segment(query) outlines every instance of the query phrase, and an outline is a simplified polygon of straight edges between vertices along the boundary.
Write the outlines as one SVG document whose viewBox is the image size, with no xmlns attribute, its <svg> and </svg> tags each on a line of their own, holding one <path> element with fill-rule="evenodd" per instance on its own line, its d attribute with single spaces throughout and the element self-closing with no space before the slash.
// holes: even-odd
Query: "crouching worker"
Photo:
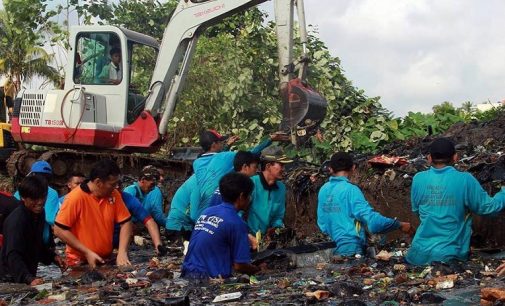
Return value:
<svg viewBox="0 0 505 306">
<path fill-rule="evenodd" d="M 128 246 L 132 233 L 131 216 L 122 199 L 117 187 L 119 183 L 120 169 L 113 161 L 104 159 L 96 163 L 90 173 L 89 180 L 85 181 L 77 188 L 67 195 L 57 216 L 55 224 L 55 234 L 67 244 L 66 250 L 67 264 L 72 266 L 87 262 L 91 268 L 95 268 L 97 264 L 104 263 L 104 259 L 110 256 L 113 250 L 113 232 L 115 223 L 120 224 L 119 244 L 116 262 L 118 266 L 130 264 L 127 253 Z"/>
<path fill-rule="evenodd" d="M 24 179 L 19 186 L 19 193 L 21 198 L 22 204 L 12 211 L 6 219 L 4 223 L 4 244 L 1 250 L 0 257 L 0 273 L 3 281 L 22 283 L 33 285 L 37 285 L 43 283 L 42 279 L 36 277 L 37 267 L 39 262 L 43 263 L 47 265 L 53 263 L 64 269 L 66 268 L 64 260 L 54 253 L 54 243 L 51 237 L 49 246 L 43 243 L 43 232 L 45 224 L 45 219 L 44 204 L 46 200 L 48 187 L 46 180 L 38 176 L 29 176 Z"/>
<path fill-rule="evenodd" d="M 253 274 L 261 270 L 256 266 L 251 264 L 247 224 L 236 213 L 241 210 L 247 211 L 250 204 L 250 198 L 254 185 L 250 178 L 243 174 L 237 173 L 229 173 L 220 180 L 219 186 L 224 203 L 205 209 L 197 221 L 190 240 L 188 253 L 185 258 L 182 268 L 182 276 L 189 279 L 229 278 L 232 274 L 232 270 L 242 273 Z"/>
<path fill-rule="evenodd" d="M 167 250 L 163 245 L 161 239 L 159 229 L 157 224 L 148 212 L 144 208 L 137 198 L 125 192 L 122 192 L 121 195 L 124 202 L 128 210 L 134 219 L 137 220 L 143 224 L 147 230 L 152 240 L 156 255 L 162 256 L 166 254 Z M 114 228 L 113 244 L 114 248 L 118 248 L 119 244 L 120 229 L 120 225 L 116 224 Z"/>
<path fill-rule="evenodd" d="M 431 143 L 428 160 L 432 164 L 430 169 L 416 174 L 413 179 L 411 192 L 412 210 L 420 217 L 420 225 L 413 240 L 412 244 L 405 257 L 408 262 L 415 265 L 427 265 L 434 261 L 447 262 L 453 260 L 467 260 L 469 256 L 472 218 L 470 212 L 480 215 L 488 215 L 500 212 L 505 208 L 505 188 L 503 187 L 494 197 L 490 197 L 475 178 L 469 173 L 456 170 L 452 165 L 458 160 L 454 144 L 448 138 L 438 138 Z"/>
<path fill-rule="evenodd" d="M 391 219 L 383 216 L 374 210 L 366 200 L 360 188 L 349 181 L 349 177 L 355 171 L 355 166 L 351 154 L 340 152 L 332 156 L 329 164 L 330 180 L 321 187 L 318 196 L 317 221 L 318 225 L 322 232 L 330 236 L 332 240 L 336 242 L 336 247 L 334 251 L 335 255 L 348 256 L 352 256 L 358 254 L 363 255 L 365 250 L 366 244 L 365 225 L 370 233 L 383 233 L 399 229 L 406 233 L 410 233 L 411 229 L 410 223 L 400 222 L 395 219 Z"/>
</svg>

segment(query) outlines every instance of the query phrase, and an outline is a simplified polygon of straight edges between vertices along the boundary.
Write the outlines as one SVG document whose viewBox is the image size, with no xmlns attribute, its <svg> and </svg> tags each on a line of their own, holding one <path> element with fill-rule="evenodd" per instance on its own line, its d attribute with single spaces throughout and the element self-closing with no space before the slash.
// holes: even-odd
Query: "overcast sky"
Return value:
<svg viewBox="0 0 505 306">
<path fill-rule="evenodd" d="M 452 101 L 457 107 L 466 100 L 477 104 L 488 100 L 494 102 L 505 99 L 505 17 L 505 1 L 499 0 L 402 0 L 305 0 L 307 22 L 318 29 L 320 37 L 330 49 L 331 54 L 340 58 L 347 77 L 359 88 L 364 89 L 368 96 L 381 96 L 382 105 L 401 117 L 410 111 L 430 112 L 433 105 L 446 101 Z M 260 6 L 263 10 L 272 13 L 273 3 L 270 1 Z"/>
<path fill-rule="evenodd" d="M 382 104 L 397 115 L 404 115 L 410 111 L 429 112 L 433 105 L 449 100 L 458 106 L 465 101 L 479 103 L 489 100 L 493 102 L 505 99 L 505 17 L 505 1 L 495 0 L 476 1 L 472 0 L 402 0 L 305 0 L 307 22 L 317 27 L 321 38 L 329 48 L 332 54 L 340 58 L 347 77 L 358 87 L 365 90 L 369 96 L 381 96 Z M 263 4 L 264 8 L 269 11 L 271 6 Z"/>
</svg>

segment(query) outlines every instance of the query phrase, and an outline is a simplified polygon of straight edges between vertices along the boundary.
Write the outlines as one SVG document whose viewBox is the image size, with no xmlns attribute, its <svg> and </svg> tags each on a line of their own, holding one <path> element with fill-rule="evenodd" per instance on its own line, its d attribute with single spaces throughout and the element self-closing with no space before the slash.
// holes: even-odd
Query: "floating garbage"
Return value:
<svg viewBox="0 0 505 306">
<path fill-rule="evenodd" d="M 329 291 L 321 290 L 317 290 L 313 292 L 305 292 L 305 296 L 310 297 L 314 297 L 318 300 L 324 300 L 330 297 L 330 293 Z"/>
<path fill-rule="evenodd" d="M 233 292 L 235 293 L 230 293 L 217 296 L 216 296 L 212 302 L 214 303 L 223 302 L 227 302 L 239 300 L 242 296 L 242 293 L 240 292 Z"/>
<path fill-rule="evenodd" d="M 382 250 L 376 255 L 376 259 L 377 259 L 385 261 L 389 261 L 393 254 L 387 251 L 383 250 Z"/>
</svg>

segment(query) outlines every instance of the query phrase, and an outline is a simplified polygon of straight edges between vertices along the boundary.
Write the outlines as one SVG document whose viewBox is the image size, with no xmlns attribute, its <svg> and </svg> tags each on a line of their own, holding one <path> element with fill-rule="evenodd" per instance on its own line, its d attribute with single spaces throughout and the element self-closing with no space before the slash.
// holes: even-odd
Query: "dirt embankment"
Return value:
<svg viewBox="0 0 505 306">
<path fill-rule="evenodd" d="M 382 154 L 393 156 L 404 157 L 409 163 L 401 166 L 372 166 L 366 161 L 373 156 L 362 156 L 358 158 L 360 162 L 352 181 L 361 187 L 368 201 L 380 212 L 385 215 L 408 221 L 417 226 L 419 222 L 418 218 L 411 212 L 410 189 L 413 176 L 429 167 L 426 158 L 432 137 L 421 139 L 415 139 L 392 144 L 383 150 Z M 472 173 L 479 181 L 487 192 L 492 195 L 499 191 L 501 185 L 505 178 L 505 116 L 486 123 L 457 124 L 450 128 L 443 136 L 451 138 L 457 145 L 457 149 L 460 161 L 455 165 L 458 169 Z M 288 173 L 287 184 L 289 188 L 287 206 L 286 224 L 295 228 L 303 235 L 318 232 L 316 210 L 317 212 L 317 192 L 322 184 L 328 179 L 321 175 L 315 183 L 310 182 L 309 176 L 317 172 L 317 167 L 308 167 L 303 170 L 294 170 Z M 495 216 L 488 216 L 484 217 L 473 215 L 474 238 L 472 244 L 476 247 L 505 247 L 505 211 Z"/>
</svg>

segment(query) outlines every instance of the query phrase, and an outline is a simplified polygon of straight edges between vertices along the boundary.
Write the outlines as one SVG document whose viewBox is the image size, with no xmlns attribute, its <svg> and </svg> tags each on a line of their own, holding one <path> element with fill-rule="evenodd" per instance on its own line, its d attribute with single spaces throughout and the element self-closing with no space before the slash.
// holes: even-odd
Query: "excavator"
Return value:
<svg viewBox="0 0 505 306">
<path fill-rule="evenodd" d="M 174 11 L 166 28 L 161 44 L 155 39 L 146 35 L 115 26 L 76 26 L 71 28 L 70 37 L 69 64 L 66 69 L 64 88 L 51 90 L 26 90 L 15 100 L 11 123 L 12 138 L 18 143 L 46 146 L 54 148 L 41 154 L 27 150 L 18 150 L 9 158 L 7 166 L 10 176 L 25 175 L 34 160 L 43 159 L 50 162 L 56 177 L 64 177 L 74 170 L 87 173 L 86 168 L 96 160 L 112 154 L 123 166 L 138 167 L 154 162 L 147 157 L 138 157 L 136 162 L 131 161 L 134 152 L 155 152 L 164 143 L 168 123 L 173 113 L 193 56 L 199 35 L 209 26 L 219 22 L 226 17 L 248 9 L 267 0 L 180 0 Z M 307 38 L 303 0 L 274 0 L 278 42 L 280 93 L 283 103 L 283 117 L 280 129 L 286 133 L 293 143 L 299 142 L 311 135 L 325 116 L 327 104 L 326 100 L 306 83 L 306 75 L 308 63 Z M 176 158 L 167 157 L 157 161 L 170 172 L 187 174 L 187 163 Z M 298 16 L 302 48 L 302 55 L 293 61 L 293 36 L 295 24 L 295 11 Z M 144 78 L 147 72 L 151 80 Z"/>
</svg>

